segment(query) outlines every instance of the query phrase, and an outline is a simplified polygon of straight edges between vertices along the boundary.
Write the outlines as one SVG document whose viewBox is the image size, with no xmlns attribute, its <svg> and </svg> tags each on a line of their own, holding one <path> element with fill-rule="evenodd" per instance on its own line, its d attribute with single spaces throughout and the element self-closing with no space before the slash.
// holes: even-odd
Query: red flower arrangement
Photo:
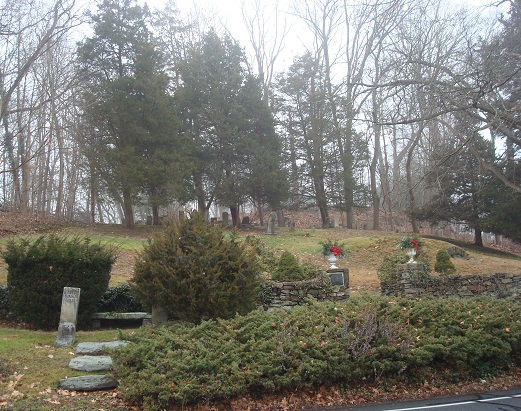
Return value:
<svg viewBox="0 0 521 411">
<path fill-rule="evenodd" d="M 341 255 L 342 253 L 341 254 L 341 249 L 338 247 L 334 246 L 330 246 L 330 249 L 334 256 L 337 257 Z"/>
<path fill-rule="evenodd" d="M 400 249 L 408 249 L 413 248 L 415 249 L 421 246 L 422 246 L 422 244 L 419 240 L 412 238 L 407 237 L 403 237 L 400 241 L 399 245 L 397 247 Z"/>
<path fill-rule="evenodd" d="M 345 251 L 344 253 L 343 248 L 345 248 L 345 244 L 341 244 L 336 241 L 327 240 L 327 241 L 322 242 L 318 243 L 322 246 L 322 254 L 325 256 L 332 254 L 336 257 L 340 257 L 340 258 L 345 256 Z"/>
</svg>

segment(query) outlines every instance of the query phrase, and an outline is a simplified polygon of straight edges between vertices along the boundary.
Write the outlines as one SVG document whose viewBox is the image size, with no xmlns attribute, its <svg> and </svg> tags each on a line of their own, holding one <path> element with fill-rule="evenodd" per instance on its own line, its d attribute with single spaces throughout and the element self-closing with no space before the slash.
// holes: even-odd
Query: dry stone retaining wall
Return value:
<svg viewBox="0 0 521 411">
<path fill-rule="evenodd" d="M 382 292 L 387 295 L 403 295 L 414 298 L 423 296 L 444 297 L 457 297 L 462 298 L 478 296 L 488 296 L 498 298 L 506 298 L 511 297 L 521 301 L 521 273 L 514 274 L 510 273 L 505 273 L 468 275 L 462 276 L 458 275 L 436 276 L 430 276 L 427 272 L 425 265 L 419 264 L 404 264 L 398 265 L 397 271 L 397 283 L 392 285 L 386 285 L 382 284 Z"/>
<path fill-rule="evenodd" d="M 349 283 L 349 273 L 348 269 L 334 270 L 334 274 L 344 273 L 344 285 L 333 285 L 329 275 L 331 270 L 323 273 L 318 277 L 309 281 L 287 282 L 271 282 L 264 285 L 267 290 L 266 294 L 262 302 L 265 309 L 269 310 L 279 308 L 286 308 L 306 304 L 308 299 L 312 298 L 321 301 L 325 300 L 336 301 L 340 301 L 349 299 L 350 292 Z"/>
</svg>

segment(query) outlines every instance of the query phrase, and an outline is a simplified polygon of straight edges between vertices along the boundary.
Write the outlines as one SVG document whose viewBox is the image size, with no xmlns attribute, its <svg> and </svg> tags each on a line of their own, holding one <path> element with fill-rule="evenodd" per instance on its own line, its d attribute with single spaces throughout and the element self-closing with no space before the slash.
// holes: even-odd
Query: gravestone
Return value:
<svg viewBox="0 0 521 411">
<path fill-rule="evenodd" d="M 250 217 L 248 216 L 244 216 L 242 220 L 242 223 L 240 223 L 244 226 L 250 226 Z"/>
<path fill-rule="evenodd" d="M 277 218 L 277 216 L 275 212 L 273 212 L 269 214 L 268 218 L 268 222 L 266 234 L 271 235 L 275 235 L 275 222 Z"/>
<path fill-rule="evenodd" d="M 57 347 L 73 346 L 75 339 L 77 316 L 81 289 L 72 287 L 64 287 L 62 298 L 61 312 L 57 338 L 54 345 Z"/>
<path fill-rule="evenodd" d="M 289 226 L 289 230 L 290 232 L 294 232 L 296 229 L 296 227 L 295 218 L 292 216 L 289 221 L 288 226 Z"/>
<path fill-rule="evenodd" d="M 340 216 L 336 215 L 333 218 L 333 228 L 339 228 L 340 226 Z"/>
</svg>

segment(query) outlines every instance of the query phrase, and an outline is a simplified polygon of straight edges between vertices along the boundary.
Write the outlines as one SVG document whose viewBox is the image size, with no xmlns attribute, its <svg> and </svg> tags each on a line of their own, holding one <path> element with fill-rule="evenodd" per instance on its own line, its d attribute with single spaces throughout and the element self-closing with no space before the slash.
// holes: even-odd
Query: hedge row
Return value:
<svg viewBox="0 0 521 411">
<path fill-rule="evenodd" d="M 408 300 L 361 296 L 341 304 L 319 303 L 310 306 L 270 312 L 257 311 L 231 320 L 208 321 L 196 326 L 176 324 L 155 328 L 144 327 L 132 339 L 133 343 L 113 355 L 117 377 L 121 380 L 121 391 L 129 402 L 143 405 L 145 410 L 156 410 L 178 405 L 223 399 L 246 393 L 264 393 L 336 383 L 349 384 L 363 379 L 415 379 L 420 382 L 430 379 L 433 372 L 450 369 L 453 378 L 466 378 L 471 374 L 480 375 L 501 369 L 520 359 L 521 337 L 521 304 L 510 301 L 481 298 L 461 300 Z"/>
<path fill-rule="evenodd" d="M 0 254 L 8 265 L 7 276 L 9 306 L 16 318 L 36 328 L 48 329 L 55 328 L 59 322 L 63 291 L 63 287 L 76 287 L 81 288 L 78 317 L 78 325 L 88 324 L 95 311 L 95 306 L 108 287 L 111 269 L 117 252 L 114 247 L 91 242 L 89 238 L 70 238 L 52 234 L 47 236 L 41 236 L 35 240 L 27 239 L 9 239 Z"/>
</svg>

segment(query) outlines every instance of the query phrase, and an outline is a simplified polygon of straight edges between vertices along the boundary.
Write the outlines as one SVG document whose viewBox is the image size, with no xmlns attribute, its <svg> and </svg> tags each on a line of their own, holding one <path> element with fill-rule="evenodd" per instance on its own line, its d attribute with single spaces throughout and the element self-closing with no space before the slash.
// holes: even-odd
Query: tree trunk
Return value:
<svg viewBox="0 0 521 411">
<path fill-rule="evenodd" d="M 232 217 L 232 223 L 234 227 L 240 228 L 241 226 L 240 216 L 239 213 L 239 209 L 238 205 L 230 205 L 230 213 Z"/>
<path fill-rule="evenodd" d="M 419 141 L 424 128 L 424 124 L 420 124 L 419 128 L 416 133 L 414 140 L 410 147 L 407 155 L 406 168 L 406 172 L 407 188 L 409 196 L 409 202 L 408 207 L 412 229 L 413 233 L 419 233 L 419 227 L 416 219 L 412 215 L 412 211 L 414 211 L 416 207 L 416 201 L 415 197 L 413 181 L 412 176 L 413 172 L 412 167 L 412 162 L 414 151 Z"/>
<path fill-rule="evenodd" d="M 153 216 L 152 221 L 153 225 L 156 226 L 160 225 L 159 214 L 159 206 L 155 205 L 153 205 L 152 208 L 152 212 Z"/>
<path fill-rule="evenodd" d="M 53 102 L 53 115 L 56 132 L 56 136 L 58 147 L 59 166 L 58 175 L 58 183 L 56 200 L 55 213 L 56 218 L 61 219 L 63 216 L 64 179 L 65 167 L 64 151 L 63 142 L 62 129 L 60 128 L 56 112 L 56 108 Z"/>
<path fill-rule="evenodd" d="M 263 205 L 261 201 L 262 200 L 258 200 L 257 205 L 258 203 L 257 209 L 258 207 L 259 222 L 261 226 L 261 228 L 264 224 L 264 220 Z"/>
<path fill-rule="evenodd" d="M 90 185 L 90 207 L 89 205 L 90 212 L 90 216 L 89 223 L 93 224 L 95 223 L 96 203 L 97 195 L 96 190 L 97 190 L 96 186 L 97 180 L 91 168 Z"/>
<path fill-rule="evenodd" d="M 12 134 L 9 129 L 6 115 L 3 119 L 4 127 L 4 143 L 7 154 L 9 167 L 13 180 L 13 200 L 14 200 L 12 205 L 15 210 L 19 210 L 21 206 L 21 191 L 19 175 L 19 171 L 14 154 L 13 138 Z"/>
<path fill-rule="evenodd" d="M 277 221 L 278 227 L 284 227 L 285 225 L 285 220 L 283 210 L 278 210 L 277 213 Z"/>
<path fill-rule="evenodd" d="M 482 231 L 480 227 L 476 227 L 475 229 L 474 227 L 475 236 L 474 245 L 482 247 L 483 246 Z"/>
<path fill-rule="evenodd" d="M 327 205 L 319 205 L 319 209 L 321 217 L 322 228 L 324 228 L 325 229 L 330 228 L 330 220 L 329 218 Z"/>
<path fill-rule="evenodd" d="M 133 210 L 130 192 L 127 189 L 123 190 L 123 210 L 125 222 L 125 227 L 129 228 L 133 228 L 135 227 Z"/>
<path fill-rule="evenodd" d="M 380 230 L 379 222 L 380 218 L 380 197 L 378 192 L 377 179 L 377 172 L 378 160 L 381 156 L 380 138 L 381 130 L 381 126 L 378 126 L 376 108 L 376 92 L 373 92 L 373 119 L 375 131 L 374 136 L 374 151 L 369 170 L 370 170 L 370 181 L 373 215 L 373 230 Z"/>
<path fill-rule="evenodd" d="M 299 204 L 299 174 L 297 162 L 297 158 L 298 156 L 295 141 L 295 137 L 291 132 L 289 136 L 289 145 L 290 165 L 291 163 L 289 179 L 290 177 L 290 198 L 293 204 Z M 293 127 L 290 119 L 290 131 Z"/>
<path fill-rule="evenodd" d="M 104 224 L 104 214 L 103 210 L 102 203 L 99 197 L 99 193 L 97 192 L 96 192 L 97 198 L 96 196 L 96 201 L 98 213 L 99 222 L 100 224 Z"/>
</svg>

